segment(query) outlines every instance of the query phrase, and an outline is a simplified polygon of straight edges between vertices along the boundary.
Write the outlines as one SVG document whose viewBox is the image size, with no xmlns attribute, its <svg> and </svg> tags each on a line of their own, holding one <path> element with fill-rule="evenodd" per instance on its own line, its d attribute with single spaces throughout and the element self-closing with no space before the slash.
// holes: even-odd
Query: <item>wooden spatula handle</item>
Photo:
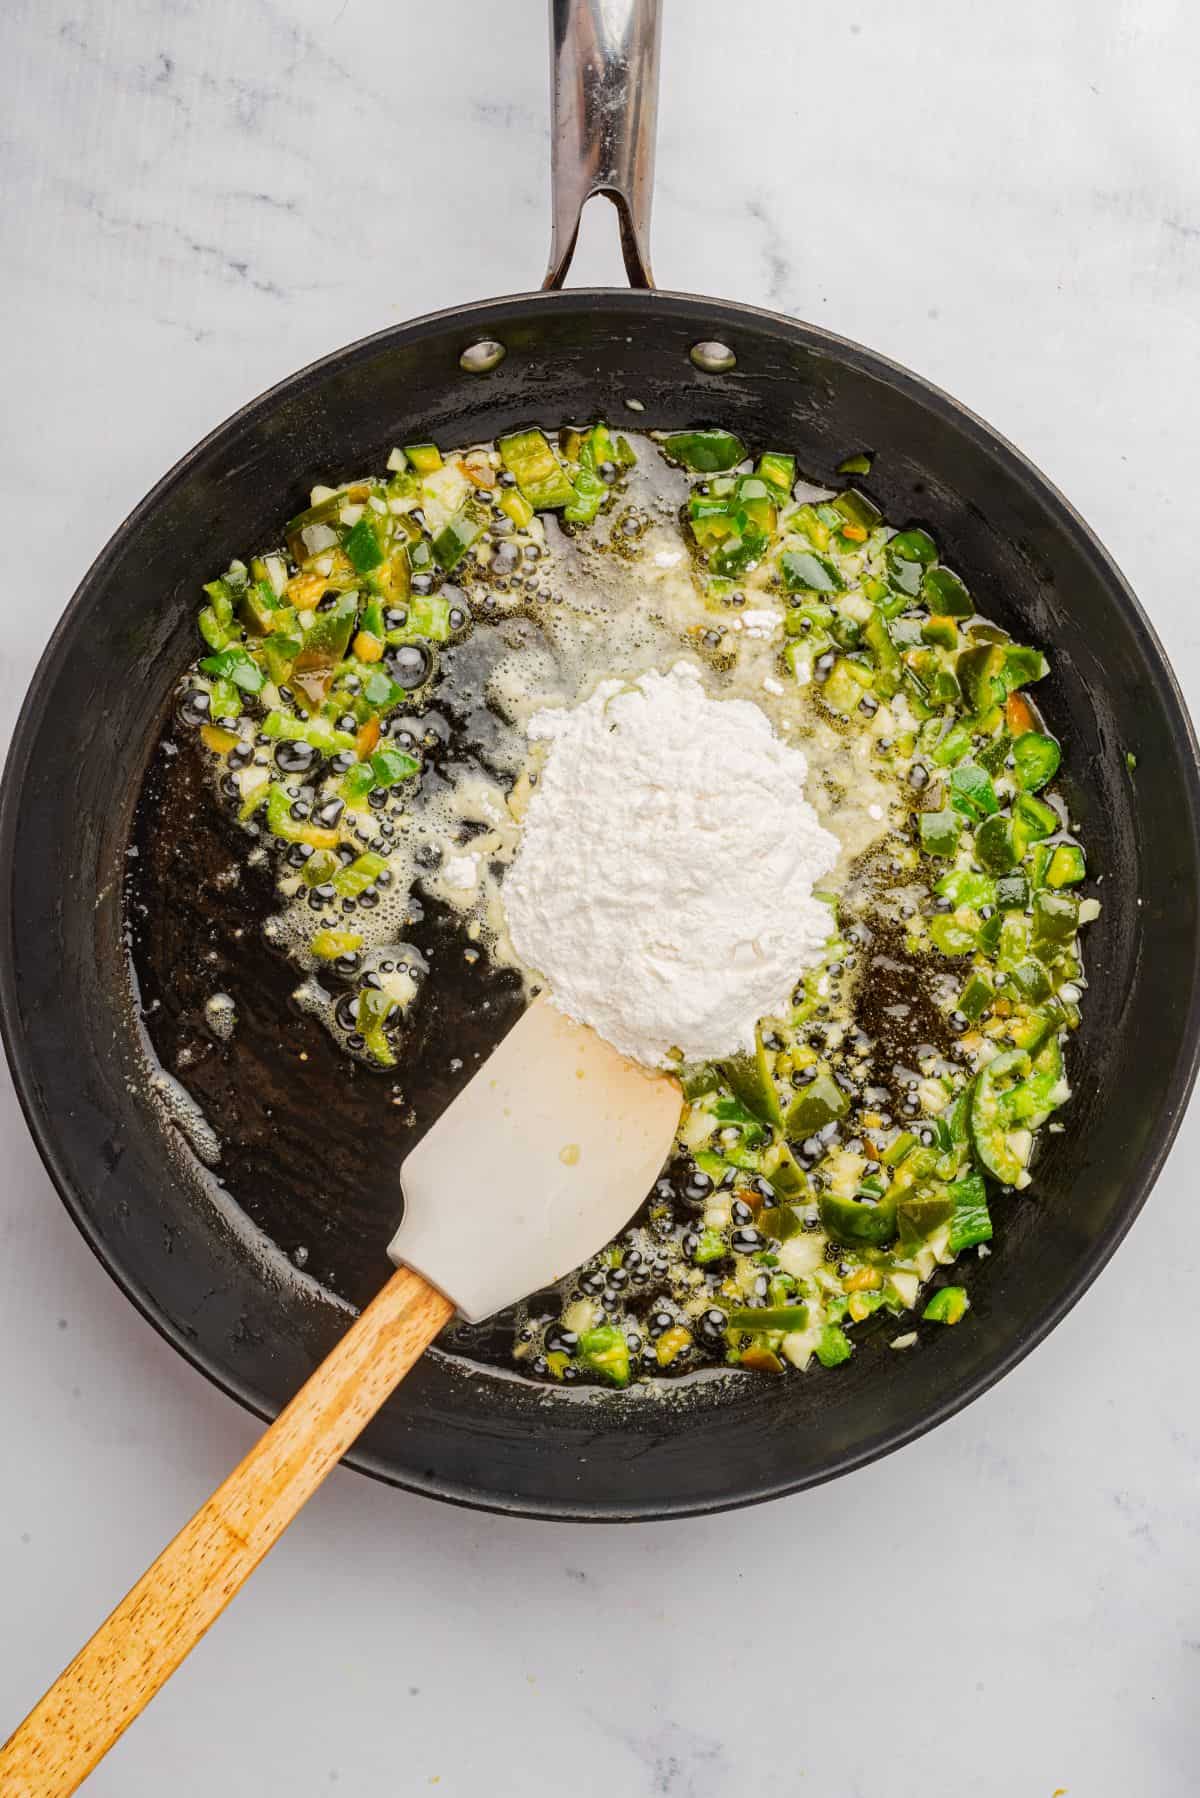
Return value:
<svg viewBox="0 0 1200 1798">
<path fill-rule="evenodd" d="M 0 1750 L 0 1798 L 56 1798 L 74 1791 L 202 1637 L 313 1492 L 452 1315 L 452 1303 L 413 1272 L 400 1269 L 236 1469 L 171 1542 Z"/>
</svg>

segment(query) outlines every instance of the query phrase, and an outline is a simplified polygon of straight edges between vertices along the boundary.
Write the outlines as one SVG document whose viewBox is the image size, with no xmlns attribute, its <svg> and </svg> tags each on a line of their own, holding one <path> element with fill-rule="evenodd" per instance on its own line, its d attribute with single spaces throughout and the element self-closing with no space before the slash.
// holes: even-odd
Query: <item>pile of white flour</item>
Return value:
<svg viewBox="0 0 1200 1798">
<path fill-rule="evenodd" d="M 688 1061 L 716 1059 L 752 1047 L 757 1019 L 786 1012 L 799 974 L 818 959 L 833 926 L 829 907 L 813 897 L 813 886 L 834 866 L 840 847 L 804 797 L 806 757 L 776 737 L 765 714 L 749 700 L 711 700 L 695 667 L 680 662 L 665 675 L 649 672 L 632 685 L 610 679 L 574 709 L 539 711 L 530 722 L 529 738 L 549 742 L 549 753 L 527 808 L 522 839 L 501 891 L 511 940 L 520 960 L 543 977 L 557 1006 L 645 1065 L 670 1065 L 673 1050 Z"/>
</svg>

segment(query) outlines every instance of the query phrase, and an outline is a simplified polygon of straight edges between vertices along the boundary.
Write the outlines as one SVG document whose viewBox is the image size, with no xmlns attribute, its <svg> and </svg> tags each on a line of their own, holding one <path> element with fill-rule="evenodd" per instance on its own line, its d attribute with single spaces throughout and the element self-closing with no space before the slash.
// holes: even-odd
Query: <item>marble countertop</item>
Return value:
<svg viewBox="0 0 1200 1798">
<path fill-rule="evenodd" d="M 228 1614 L 90 1783 L 98 1798 L 336 1798 L 337 1793 L 706 1798 L 809 1792 L 816 1798 L 1182 1797 L 1196 1790 L 1200 1648 L 1195 1185 L 1194 1108 L 1146 1215 L 1117 1258 L 1051 1339 L 996 1389 L 931 1436 L 844 1482 L 754 1511 L 669 1526 L 538 1526 L 456 1511 L 338 1472 Z M 90 558 L 159 473 L 242 400 L 324 350 L 412 313 L 537 284 L 548 237 L 545 21 L 541 4 L 400 6 L 379 0 L 11 0 L 0 12 L 0 305 L 7 355 L 0 463 L 14 528 L 0 642 L 0 715 L 6 736 L 44 639 Z M 850 0 L 840 8 L 668 3 L 653 256 L 662 283 L 795 312 L 878 347 L 957 394 L 1025 448 L 1094 523 L 1139 591 L 1194 703 L 1200 692 L 1200 602 L 1180 567 L 1200 478 L 1200 160 L 1194 89 L 1200 18 L 1165 0 L 1015 0 L 1004 8 Z M 17 1716 L 255 1436 L 256 1424 L 171 1353 L 101 1273 L 55 1200 L 5 1079 L 0 1094 L 0 1411 L 6 1440 L 0 1489 L 0 1727 Z M 576 279 L 615 279 L 620 265 L 605 217 L 586 228 Z"/>
</svg>

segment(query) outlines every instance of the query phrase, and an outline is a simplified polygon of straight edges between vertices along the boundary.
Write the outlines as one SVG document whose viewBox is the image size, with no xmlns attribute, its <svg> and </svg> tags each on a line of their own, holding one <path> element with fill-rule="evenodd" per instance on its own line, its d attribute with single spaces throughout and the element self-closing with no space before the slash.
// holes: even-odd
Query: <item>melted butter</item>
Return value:
<svg viewBox="0 0 1200 1798">
<path fill-rule="evenodd" d="M 410 722 L 428 748 L 451 739 L 457 751 L 406 793 L 404 810 L 387 814 L 396 832 L 388 843 L 379 836 L 379 818 L 366 806 L 343 813 L 343 835 L 386 856 L 388 877 L 373 908 L 315 913 L 298 872 L 287 868 L 278 885 L 281 908 L 265 928 L 305 974 L 295 1000 L 335 1029 L 334 1003 L 308 946 L 315 929 L 333 924 L 362 938 L 362 962 L 404 1009 L 415 1002 L 425 970 L 408 939 L 425 895 L 441 901 L 461 917 L 465 935 L 501 964 L 520 968 L 508 936 L 502 897 L 504 874 L 518 846 L 521 820 L 546 747 L 529 745 L 526 726 L 539 709 L 576 705 L 604 678 L 630 679 L 685 659 L 697 665 L 712 697 L 750 699 L 766 713 L 778 735 L 805 754 L 809 768 L 807 793 L 823 825 L 839 838 L 842 855 L 825 884 L 834 893 L 845 891 L 857 864 L 886 836 L 901 796 L 891 765 L 874 754 L 878 738 L 895 732 L 897 721 L 886 705 L 869 721 L 839 719 L 822 705 L 817 687 L 798 684 L 783 662 L 785 603 L 767 588 L 769 565 L 750 572 L 738 585 L 738 599 L 713 599 L 694 564 L 680 516 L 688 479 L 663 461 L 654 443 L 642 438 L 627 488 L 591 528 L 573 535 L 545 514 L 509 540 L 538 552 L 518 565 L 521 581 L 497 584 L 487 567 L 494 550 L 483 546 L 466 572 L 458 571 L 475 622 L 465 639 L 444 649 L 438 674 Z M 339 790 L 332 776 L 314 797 L 316 805 Z M 531 975 L 521 968 L 530 995 L 537 989 Z M 455 719 L 454 733 L 437 708 Z"/>
</svg>

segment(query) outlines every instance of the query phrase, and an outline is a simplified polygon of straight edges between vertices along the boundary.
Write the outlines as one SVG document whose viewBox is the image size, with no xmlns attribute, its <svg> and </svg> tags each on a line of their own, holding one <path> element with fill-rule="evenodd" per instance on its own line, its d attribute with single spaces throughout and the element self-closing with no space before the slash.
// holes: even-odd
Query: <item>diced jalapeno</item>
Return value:
<svg viewBox="0 0 1200 1798">
<path fill-rule="evenodd" d="M 869 498 L 858 490 L 851 488 L 839 494 L 832 503 L 844 520 L 868 533 L 877 527 L 882 521 L 882 514 Z"/>
<path fill-rule="evenodd" d="M 1014 1121 L 1032 1130 L 1038 1129 L 1070 1094 L 1065 1079 L 1061 1048 L 1056 1036 L 1051 1035 L 1034 1054 L 1029 1075 L 1012 1092 L 1010 1106 Z"/>
<path fill-rule="evenodd" d="M 375 776 L 369 760 L 349 768 L 341 780 L 341 794 L 352 806 L 362 801 L 375 787 Z"/>
<path fill-rule="evenodd" d="M 936 546 L 932 538 L 920 528 L 910 528 L 895 535 L 889 542 L 888 547 L 897 555 L 926 567 L 936 562 L 937 556 Z"/>
<path fill-rule="evenodd" d="M 1017 778 L 1026 791 L 1035 792 L 1048 783 L 1058 770 L 1061 758 L 1060 745 L 1052 738 L 1036 731 L 1029 731 L 1014 740 L 1012 751 Z"/>
<path fill-rule="evenodd" d="M 910 689 L 910 703 L 918 717 L 931 717 L 934 710 L 959 702 L 960 694 L 957 678 L 934 649 L 924 646 L 906 652 L 903 658 L 905 666 L 905 683 Z M 917 627 L 918 635 L 922 628 L 918 621 Z M 913 695 L 920 703 L 914 704 Z"/>
<path fill-rule="evenodd" d="M 1037 953 L 1058 952 L 1072 943 L 1078 931 L 1079 913 L 1079 901 L 1072 894 L 1042 890 L 1034 894 L 1032 910 L 1032 943 Z"/>
<path fill-rule="evenodd" d="M 487 528 L 488 516 L 486 508 L 469 499 L 458 510 L 433 540 L 434 552 L 441 567 L 448 572 L 452 571 Z"/>
<path fill-rule="evenodd" d="M 890 586 L 907 600 L 915 601 L 919 595 L 923 574 L 922 563 L 906 557 L 895 549 L 893 542 L 889 542 L 885 551 L 885 565 Z"/>
<path fill-rule="evenodd" d="M 500 508 L 518 529 L 525 529 L 534 517 L 534 508 L 518 487 L 510 487 L 501 489 L 498 502 Z"/>
<path fill-rule="evenodd" d="M 974 644 L 960 652 L 957 658 L 956 669 L 964 697 L 976 714 L 983 714 L 991 707 L 1001 704 L 1004 697 L 1003 669 L 1004 665 L 1004 651 L 999 645 L 985 642 Z"/>
<path fill-rule="evenodd" d="M 948 1285 L 939 1289 L 928 1302 L 922 1314 L 924 1319 L 948 1325 L 958 1324 L 969 1309 L 969 1300 L 964 1287 L 953 1285 Z"/>
<path fill-rule="evenodd" d="M 1000 877 L 996 883 L 996 905 L 1001 910 L 1024 910 L 1029 904 L 1029 887 L 1025 876 L 1019 872 Z"/>
<path fill-rule="evenodd" d="M 1086 864 L 1083 850 L 1077 845 L 1062 844 L 1054 847 L 1046 872 L 1046 883 L 1049 888 L 1056 889 L 1083 881 L 1086 876 Z"/>
<path fill-rule="evenodd" d="M 900 659 L 881 616 L 876 611 L 862 627 L 862 641 L 871 652 L 875 665 L 874 691 L 879 698 L 886 699 L 893 696 L 900 684 Z"/>
<path fill-rule="evenodd" d="M 844 1115 L 849 1107 L 849 1098 L 827 1070 L 819 1069 L 813 1079 L 798 1090 L 788 1105 L 785 1117 L 785 1131 L 789 1138 L 798 1139 L 808 1137 L 828 1123 Z"/>
<path fill-rule="evenodd" d="M 964 1178 L 951 1184 L 946 1190 L 954 1203 L 948 1246 L 951 1253 L 956 1254 L 967 1248 L 989 1241 L 994 1233 L 988 1208 L 985 1184 L 981 1176 L 973 1172 Z"/>
<path fill-rule="evenodd" d="M 338 729 L 326 718 L 319 716 L 301 718 L 281 708 L 276 708 L 269 711 L 261 725 L 262 733 L 273 741 L 303 741 L 327 756 L 354 749 L 355 737 Z"/>
<path fill-rule="evenodd" d="M 394 1065 L 396 1058 L 386 1035 L 385 1026 L 395 1007 L 395 1001 L 382 990 L 369 986 L 363 986 L 358 993 L 356 1021 L 359 1033 L 363 1036 L 365 1049 L 380 1066 L 389 1067 Z"/>
<path fill-rule="evenodd" d="M 951 806 L 969 819 L 978 820 L 999 811 L 999 803 L 991 781 L 983 769 L 976 764 L 967 762 L 955 767 L 950 777 L 949 786 Z"/>
<path fill-rule="evenodd" d="M 755 1150 L 768 1140 L 769 1131 L 762 1121 L 735 1097 L 720 1097 L 713 1108 L 713 1115 L 721 1125 L 734 1125 L 740 1133 L 742 1146 Z M 727 1154 L 733 1159 L 732 1151 L 726 1150 Z"/>
<path fill-rule="evenodd" d="M 383 520 L 372 511 L 367 510 L 351 529 L 343 546 L 346 555 L 357 572 L 361 574 L 366 574 L 379 567 L 385 557 L 387 538 Z"/>
<path fill-rule="evenodd" d="M 740 1053 L 721 1064 L 724 1077 L 736 1096 L 755 1117 L 772 1126 L 782 1127 L 783 1119 L 778 1092 L 773 1078 L 771 1062 L 762 1042 L 761 1033 L 756 1033 L 755 1050 Z"/>
<path fill-rule="evenodd" d="M 843 1243 L 882 1246 L 894 1238 L 897 1230 L 896 1199 L 888 1193 L 876 1201 L 863 1197 L 842 1195 L 825 1189 L 818 1196 L 818 1206 L 822 1224 L 831 1237 Z"/>
<path fill-rule="evenodd" d="M 848 1360 L 853 1352 L 851 1343 L 842 1328 L 836 1324 L 827 1324 L 822 1329 L 816 1345 L 816 1356 L 824 1368 L 832 1368 L 841 1364 Z"/>
<path fill-rule="evenodd" d="M 680 1075 L 680 1085 L 685 1099 L 690 1103 L 707 1094 L 717 1090 L 720 1085 L 720 1076 L 716 1068 L 706 1062 L 687 1067 Z"/>
<path fill-rule="evenodd" d="M 758 1215 L 759 1226 L 765 1234 L 782 1243 L 790 1239 L 802 1229 L 802 1221 L 796 1209 L 787 1203 L 763 1208 Z M 808 1198 L 808 1192 L 805 1178 L 789 1151 L 787 1160 L 799 1176 L 799 1186 L 790 1196 Z M 778 1180 L 779 1166 L 777 1162 L 769 1172 L 764 1166 L 764 1175 L 778 1193 L 783 1191 Z"/>
<path fill-rule="evenodd" d="M 691 1249 L 691 1259 L 697 1265 L 706 1265 L 722 1258 L 728 1253 L 728 1246 L 724 1237 L 714 1228 L 706 1228 L 699 1233 L 695 1246 Z"/>
<path fill-rule="evenodd" d="M 1032 794 L 1023 792 L 1019 794 L 1013 805 L 1013 815 L 1015 838 L 1022 851 L 1030 842 L 1037 841 L 1052 834 L 1060 828 L 1060 821 L 1056 812 L 1047 804 Z"/>
<path fill-rule="evenodd" d="M 226 579 L 219 579 L 205 584 L 203 589 L 210 599 L 210 606 L 204 609 L 211 613 L 222 629 L 227 631 L 232 627 L 235 595 L 234 589 Z"/>
<path fill-rule="evenodd" d="M 246 693 L 257 694 L 266 683 L 266 673 L 243 646 L 234 644 L 200 661 L 202 671 L 219 679 L 226 679 Z"/>
<path fill-rule="evenodd" d="M 810 1191 L 808 1179 L 786 1142 L 781 1135 L 762 1155 L 761 1172 L 781 1201 L 807 1199 Z M 799 1227 L 794 1211 L 787 1217 L 788 1205 L 782 1202 L 779 1206 L 764 1214 L 774 1234 L 781 1235 L 781 1241 Z"/>
<path fill-rule="evenodd" d="M 952 651 L 957 648 L 959 640 L 958 626 L 954 618 L 943 614 L 932 614 L 921 624 L 921 636 L 924 643 L 930 646 Z"/>
<path fill-rule="evenodd" d="M 1048 1037 L 1054 1034 L 1063 1027 L 1066 1021 L 1063 1009 L 1056 1000 L 1050 999 L 1044 1006 L 1013 1021 L 1009 1027 L 1015 1046 L 1033 1055 L 1039 1051 Z"/>
<path fill-rule="evenodd" d="M 292 801 L 282 785 L 275 783 L 270 786 L 267 801 L 267 827 L 272 834 L 290 843 L 305 843 L 316 849 L 335 849 L 338 841 L 338 831 L 319 826 L 306 819 L 295 819 L 292 814 Z"/>
<path fill-rule="evenodd" d="M 230 627 L 220 621 L 213 607 L 209 606 L 202 609 L 198 617 L 198 622 L 200 633 L 208 647 L 215 651 L 223 650 L 230 641 L 232 633 Z"/>
<path fill-rule="evenodd" d="M 956 1008 L 961 1015 L 972 1022 L 977 1022 L 989 1008 L 993 1001 L 995 990 L 991 981 L 983 971 L 975 971 L 967 981 L 957 999 Z"/>
<path fill-rule="evenodd" d="M 757 470 L 758 476 L 784 495 L 790 495 L 796 476 L 796 462 L 795 457 L 777 452 L 766 452 L 760 458 Z"/>
<path fill-rule="evenodd" d="M 608 486 L 594 469 L 581 467 L 575 480 L 573 497 L 563 509 L 564 522 L 576 524 L 590 524 L 596 517 L 609 491 Z"/>
<path fill-rule="evenodd" d="M 881 1160 L 884 1165 L 893 1167 L 899 1165 L 916 1145 L 916 1137 L 912 1132 L 905 1130 L 900 1133 L 884 1151 Z"/>
<path fill-rule="evenodd" d="M 919 814 L 919 829 L 922 847 L 928 855 L 944 858 L 952 857 L 956 853 L 963 820 L 956 811 L 947 808 L 941 810 Z"/>
<path fill-rule="evenodd" d="M 353 954 L 363 946 L 363 937 L 355 932 L 331 928 L 326 928 L 317 931 L 311 939 L 310 947 L 314 955 L 323 960 L 332 960 L 344 955 Z"/>
<path fill-rule="evenodd" d="M 788 591 L 810 591 L 835 594 L 844 590 L 844 584 L 834 563 L 824 556 L 808 551 L 786 551 L 779 560 L 785 586 Z"/>
<path fill-rule="evenodd" d="M 933 916 L 929 928 L 931 941 L 940 952 L 948 956 L 957 956 L 971 953 L 977 945 L 977 925 L 973 926 L 965 921 L 965 915 L 957 913 L 943 914 Z"/>
<path fill-rule="evenodd" d="M 787 1332 L 805 1330 L 808 1323 L 808 1307 L 804 1304 L 756 1308 L 735 1308 L 728 1313 L 728 1321 L 731 1328 L 756 1332 Z"/>
<path fill-rule="evenodd" d="M 443 459 L 440 451 L 436 445 L 430 442 L 405 447 L 404 454 L 414 470 L 421 475 L 432 473 L 443 466 Z"/>
<path fill-rule="evenodd" d="M 1005 1185 L 1014 1185 L 1021 1180 L 1025 1170 L 1023 1145 L 1013 1127 L 1011 1096 L 1014 1087 L 1029 1073 L 1030 1057 L 1023 1050 L 1013 1050 L 1002 1053 L 984 1067 L 976 1080 L 970 1114 L 971 1135 L 976 1152 L 985 1169 Z"/>
<path fill-rule="evenodd" d="M 738 478 L 732 501 L 731 508 L 735 516 L 740 513 L 758 528 L 768 532 L 775 528 L 777 517 L 777 494 L 764 479 L 756 475 L 745 475 Z"/>
<path fill-rule="evenodd" d="M 708 562 L 713 572 L 721 576 L 734 576 L 745 572 L 760 561 L 767 550 L 770 541 L 768 533 L 742 512 L 732 514 L 732 529 L 709 551 Z"/>
<path fill-rule="evenodd" d="M 1024 866 L 1031 890 L 1035 891 L 1045 886 L 1045 875 L 1052 852 L 1051 846 L 1044 842 L 1039 842 L 1024 853 Z"/>
<path fill-rule="evenodd" d="M 1014 912 L 1001 914 L 1001 924 L 996 946 L 997 965 L 1000 970 L 1008 972 L 1027 954 L 1029 937 L 1028 926 L 1025 918 Z"/>
<path fill-rule="evenodd" d="M 939 766 L 952 766 L 958 762 L 970 751 L 972 744 L 972 732 L 966 724 L 960 722 L 952 725 L 933 747 L 931 759 Z"/>
<path fill-rule="evenodd" d="M 1048 672 L 1048 664 L 1044 655 L 1038 650 L 1017 645 L 1006 646 L 1004 653 L 1003 676 L 1005 684 L 1010 693 L 1023 685 L 1042 679 Z"/>
<path fill-rule="evenodd" d="M 387 867 L 386 858 L 372 851 L 367 851 L 338 871 L 332 880 L 339 897 L 358 899 Z"/>
<path fill-rule="evenodd" d="M 830 546 L 831 530 L 818 516 L 815 508 L 807 502 L 800 506 L 791 519 L 792 529 L 801 532 L 818 551 L 824 551 Z"/>
<path fill-rule="evenodd" d="M 975 842 L 978 859 L 984 868 L 996 875 L 1006 875 L 1017 863 L 1019 856 L 1014 836 L 1012 820 L 999 813 L 985 819 L 976 831 Z"/>
<path fill-rule="evenodd" d="M 977 908 L 996 905 L 996 882 L 989 876 L 969 870 L 955 869 L 942 876 L 935 885 L 934 890 L 936 896 L 950 899 L 953 907 L 966 906 Z"/>
<path fill-rule="evenodd" d="M 421 765 L 418 759 L 407 753 L 389 746 L 375 751 L 370 758 L 374 787 L 390 787 L 412 778 L 420 772 Z"/>
<path fill-rule="evenodd" d="M 871 685 L 871 673 L 862 663 L 846 657 L 839 657 L 821 689 L 821 697 L 831 709 L 844 715 L 850 715 L 859 704 L 865 692 Z"/>
<path fill-rule="evenodd" d="M 556 509 L 567 505 L 574 496 L 573 484 L 543 432 L 537 428 L 499 438 L 497 445 L 503 464 L 515 477 L 524 497 L 535 510 Z"/>
<path fill-rule="evenodd" d="M 1043 964 L 1032 957 L 1022 957 L 1008 971 L 1011 983 L 1022 997 L 1035 1003 L 1047 997 L 1050 991 L 1050 979 Z"/>
<path fill-rule="evenodd" d="M 745 458 L 746 450 L 741 440 L 728 431 L 714 429 L 679 432 L 667 436 L 662 447 L 670 458 L 699 473 L 715 473 L 732 469 Z"/>
<path fill-rule="evenodd" d="M 923 1241 L 952 1217 L 954 1212 L 954 1203 L 948 1187 L 938 1184 L 927 1186 L 918 1186 L 897 1200 L 896 1214 L 899 1239 L 903 1245 Z"/>
<path fill-rule="evenodd" d="M 578 1358 L 582 1364 L 597 1373 L 608 1382 L 618 1387 L 628 1383 L 630 1372 L 630 1351 L 624 1335 L 616 1326 L 603 1325 L 580 1333 L 578 1348 Z"/>
<path fill-rule="evenodd" d="M 956 618 L 970 617 L 976 609 L 962 580 L 947 567 L 926 567 L 921 581 L 920 598 L 930 612 Z"/>
<path fill-rule="evenodd" d="M 274 616 L 279 608 L 278 601 L 269 581 L 262 579 L 249 584 L 243 590 L 238 601 L 238 612 L 245 627 L 252 635 L 265 636 L 273 627 Z"/>
<path fill-rule="evenodd" d="M 317 711 L 332 682 L 334 668 L 345 656 L 357 620 L 358 598 L 354 592 L 340 595 L 332 608 L 319 614 L 305 634 L 293 666 L 290 682 L 310 711 Z"/>
<path fill-rule="evenodd" d="M 998 911 L 981 924 L 978 936 L 978 948 L 988 955 L 996 955 L 1004 920 L 1004 914 Z"/>
<path fill-rule="evenodd" d="M 216 719 L 237 718 L 243 710 L 245 697 L 241 689 L 231 681 L 217 676 L 211 682 L 211 716 Z"/>
</svg>

